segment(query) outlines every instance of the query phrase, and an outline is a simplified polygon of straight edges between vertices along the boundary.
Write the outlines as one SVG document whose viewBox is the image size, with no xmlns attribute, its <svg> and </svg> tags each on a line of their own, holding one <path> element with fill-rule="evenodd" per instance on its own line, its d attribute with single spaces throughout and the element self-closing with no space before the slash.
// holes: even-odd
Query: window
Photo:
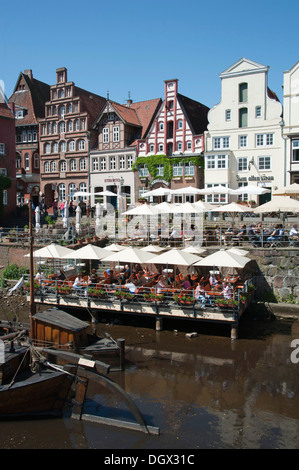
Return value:
<svg viewBox="0 0 299 470">
<path fill-rule="evenodd" d="M 60 117 L 64 117 L 65 113 L 66 113 L 66 109 L 65 106 L 61 106 L 60 109 Z"/>
<path fill-rule="evenodd" d="M 239 85 L 239 102 L 247 102 L 248 100 L 248 84 L 246 83 L 242 83 L 240 84 Z"/>
<path fill-rule="evenodd" d="M 87 184 L 85 183 L 80 183 L 79 188 L 79 190 L 83 192 L 87 192 Z M 87 200 L 87 196 L 85 196 L 84 195 L 83 200 Z"/>
<path fill-rule="evenodd" d="M 116 168 L 116 158 L 115 156 L 111 156 L 110 158 L 109 156 L 109 169 L 111 170 L 115 170 Z"/>
<path fill-rule="evenodd" d="M 99 169 L 99 162 L 98 158 L 93 158 L 92 161 L 92 171 L 98 171 Z"/>
<path fill-rule="evenodd" d="M 70 151 L 74 151 L 75 149 L 75 141 L 73 140 L 71 140 L 68 145 L 69 152 Z"/>
<path fill-rule="evenodd" d="M 256 134 L 256 146 L 268 146 L 273 145 L 273 134 L 271 133 L 267 133 L 269 134 Z"/>
<path fill-rule="evenodd" d="M 247 147 L 247 135 L 240 135 L 239 138 L 239 148 L 243 148 Z"/>
<path fill-rule="evenodd" d="M 16 156 L 16 169 L 21 169 L 22 165 L 22 162 L 21 157 L 18 153 Z"/>
<path fill-rule="evenodd" d="M 24 130 L 22 132 L 22 142 L 27 142 L 27 132 L 28 131 Z"/>
<path fill-rule="evenodd" d="M 57 124 L 55 121 L 52 125 L 52 129 L 54 135 L 55 134 L 57 133 Z M 33 131 L 33 140 L 36 141 L 37 139 L 37 134 L 35 139 L 34 133 L 38 134 L 35 132 L 37 131 Z"/>
<path fill-rule="evenodd" d="M 81 130 L 85 130 L 86 126 L 86 121 L 87 120 L 83 119 L 81 121 Z"/>
<path fill-rule="evenodd" d="M 20 111 L 20 109 L 16 111 L 15 114 L 16 119 L 22 119 L 24 116 L 24 112 L 22 108 Z"/>
<path fill-rule="evenodd" d="M 120 156 L 119 159 L 119 169 L 125 169 L 125 156 Z"/>
<path fill-rule="evenodd" d="M 238 171 L 247 171 L 248 167 L 248 157 L 242 157 L 238 158 Z"/>
<path fill-rule="evenodd" d="M 159 124 L 159 130 L 162 131 L 164 130 L 164 124 L 165 123 L 161 122 Z"/>
<path fill-rule="evenodd" d="M 131 169 L 133 164 L 133 156 L 131 155 L 127 155 L 127 169 Z"/>
<path fill-rule="evenodd" d="M 32 142 L 32 133 L 30 129 L 28 129 L 27 134 L 28 142 Z"/>
<path fill-rule="evenodd" d="M 46 143 L 45 146 L 45 153 L 50 154 L 51 152 L 51 145 L 50 143 Z"/>
<path fill-rule="evenodd" d="M 44 165 L 44 172 L 46 173 L 50 173 L 50 164 L 49 162 L 45 162 Z"/>
<path fill-rule="evenodd" d="M 179 119 L 181 120 L 178 120 L 178 129 L 182 129 L 183 127 L 183 120 Z"/>
<path fill-rule="evenodd" d="M 187 163 L 189 164 L 185 164 L 185 176 L 194 176 L 195 174 L 195 167 L 193 163 L 191 162 Z"/>
<path fill-rule="evenodd" d="M 159 152 L 163 152 L 164 150 L 164 145 L 163 144 L 159 144 Z"/>
<path fill-rule="evenodd" d="M 238 195 L 238 200 L 247 201 L 248 201 L 248 194 L 246 193 L 247 194 L 242 194 Z M 248 186 L 248 183 L 246 182 L 240 182 L 242 183 L 238 183 L 238 187 L 244 187 Z"/>
<path fill-rule="evenodd" d="M 77 165 L 76 166 L 76 161 L 75 159 L 71 159 L 70 162 L 70 171 L 76 171 Z"/>
<path fill-rule="evenodd" d="M 61 122 L 60 122 L 59 126 L 59 130 L 61 134 L 65 133 L 66 131 L 66 125 L 64 121 L 63 121 Z"/>
<path fill-rule="evenodd" d="M 150 152 L 154 152 L 154 144 L 150 144 L 149 150 Z"/>
<path fill-rule="evenodd" d="M 85 158 L 81 158 L 79 161 L 79 168 L 81 171 L 85 171 L 86 169 L 86 160 Z"/>
<path fill-rule="evenodd" d="M 53 153 L 58 153 L 58 142 L 54 142 L 53 145 Z"/>
<path fill-rule="evenodd" d="M 106 159 L 105 157 L 101 157 L 100 160 L 100 169 L 101 171 L 105 171 L 106 169 Z"/>
<path fill-rule="evenodd" d="M 229 168 L 230 160 L 229 155 L 224 154 L 221 154 L 217 155 L 210 155 L 206 156 L 206 168 L 209 169 L 227 169 Z"/>
<path fill-rule="evenodd" d="M 69 189 L 70 199 L 74 201 L 76 198 L 73 196 L 76 191 L 76 184 L 74 183 L 70 183 L 69 185 Z"/>
<path fill-rule="evenodd" d="M 181 163 L 177 163 L 179 164 L 174 164 L 173 167 L 173 177 L 181 177 L 183 174 L 183 164 Z"/>
<path fill-rule="evenodd" d="M 225 110 L 225 119 L 226 121 L 230 121 L 231 119 L 231 111 L 232 110 L 229 109 Z"/>
<path fill-rule="evenodd" d="M 220 149 L 229 148 L 230 146 L 230 138 L 227 136 L 223 137 L 214 137 L 213 140 L 213 149 Z"/>
<path fill-rule="evenodd" d="M 292 162 L 297 163 L 295 162 L 299 162 L 299 140 L 292 140 Z M 0 145 L 1 147 L 1 143 Z"/>
<path fill-rule="evenodd" d="M 66 188 L 64 183 L 60 183 L 62 184 L 59 184 L 58 188 L 58 192 L 59 198 L 60 201 L 65 200 L 66 194 Z"/>
<path fill-rule="evenodd" d="M 68 131 L 71 132 L 73 131 L 73 122 L 72 121 L 68 121 Z"/>
<path fill-rule="evenodd" d="M 57 162 L 53 161 L 51 163 L 51 172 L 56 172 L 56 163 Z"/>
<path fill-rule="evenodd" d="M 78 145 L 78 149 L 81 150 L 85 150 L 85 142 L 82 138 L 82 140 L 79 140 Z"/>
<path fill-rule="evenodd" d="M 113 121 L 114 119 L 114 114 L 115 113 L 112 112 L 108 113 L 107 118 L 108 121 Z"/>
<path fill-rule="evenodd" d="M 257 118 L 261 117 L 261 106 L 256 106 L 255 111 L 255 117 Z"/>
<path fill-rule="evenodd" d="M 7 190 L 3 190 L 3 205 L 7 205 L 8 203 L 8 195 Z"/>
<path fill-rule="evenodd" d="M 4 143 L 0 143 L 0 154 L 3 155 L 5 154 L 5 144 Z"/>
<path fill-rule="evenodd" d="M 68 107 L 68 113 L 72 113 L 72 104 L 69 104 Z"/>
<path fill-rule="evenodd" d="M 210 194 L 206 196 L 206 201 L 212 203 L 218 203 L 216 204 L 223 203 L 227 203 L 228 201 L 228 195 L 226 194 Z M 219 183 L 216 183 L 214 184 L 207 184 L 206 186 L 207 188 L 215 186 L 218 186 Z M 227 187 L 228 187 L 228 184 L 226 184 L 220 183 L 222 186 Z"/>
<path fill-rule="evenodd" d="M 39 154 L 37 153 L 35 153 L 33 157 L 34 165 L 34 169 L 39 169 Z"/>
<path fill-rule="evenodd" d="M 67 168 L 67 165 L 65 160 L 64 160 L 60 162 L 60 172 L 66 172 Z"/>
<path fill-rule="evenodd" d="M 187 143 L 187 150 L 192 150 L 192 143 L 193 142 L 189 141 Z"/>
<path fill-rule="evenodd" d="M 149 175 L 149 171 L 147 165 L 142 165 L 144 166 L 140 166 L 139 168 L 138 175 L 139 173 L 139 178 L 148 177 Z"/>
<path fill-rule="evenodd" d="M 169 101 L 167 106 L 169 110 L 173 109 L 174 105 L 174 103 L 172 99 L 171 101 Z"/>
<path fill-rule="evenodd" d="M 25 153 L 25 170 L 27 170 L 27 172 L 30 168 L 29 154 L 27 153 Z"/>
<path fill-rule="evenodd" d="M 182 150 L 182 142 L 177 142 L 177 150 L 180 151 Z"/>
<path fill-rule="evenodd" d="M 64 153 L 65 151 L 66 153 L 66 143 L 65 141 L 61 141 L 60 144 L 60 151 Z"/>
<path fill-rule="evenodd" d="M 239 126 L 240 128 L 247 127 L 248 125 L 248 109 L 246 108 L 243 108 L 239 109 Z"/>
<path fill-rule="evenodd" d="M 80 130 L 80 123 L 78 119 L 76 120 L 75 121 L 75 129 L 76 131 Z"/>
<path fill-rule="evenodd" d="M 104 128 L 103 131 L 103 143 L 109 143 L 109 128 Z"/>
<path fill-rule="evenodd" d="M 113 142 L 119 142 L 119 126 L 115 127 L 113 127 Z"/>
<path fill-rule="evenodd" d="M 163 177 L 164 175 L 164 165 L 162 164 L 158 165 L 157 166 L 157 176 Z"/>
<path fill-rule="evenodd" d="M 271 157 L 269 156 L 259 156 L 258 159 L 258 169 L 261 170 L 271 170 Z"/>
</svg>

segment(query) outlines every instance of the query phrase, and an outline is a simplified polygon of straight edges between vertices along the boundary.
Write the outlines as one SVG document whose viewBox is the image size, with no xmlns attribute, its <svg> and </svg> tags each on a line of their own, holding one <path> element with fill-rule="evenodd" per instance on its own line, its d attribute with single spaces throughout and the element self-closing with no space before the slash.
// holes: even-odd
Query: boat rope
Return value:
<svg viewBox="0 0 299 470">
<path fill-rule="evenodd" d="M 67 375 L 72 376 L 70 377 L 75 378 L 76 376 L 76 374 L 73 374 L 65 370 L 64 370 L 63 366 L 61 366 L 51 363 L 45 360 L 44 365 L 66 374 Z"/>
<path fill-rule="evenodd" d="M 98 325 L 100 329 L 102 334 L 103 334 L 109 339 L 115 343 L 115 345 L 117 345 L 117 341 L 107 332 L 100 326 Z M 90 309 L 86 305 L 86 310 L 87 310 L 91 317 L 92 318 L 94 319 L 94 317 Z"/>
<path fill-rule="evenodd" d="M 15 382 L 15 379 L 24 361 L 26 356 L 27 356 L 27 353 L 31 350 L 28 348 L 23 357 L 10 383 L 8 386 L 9 389 Z"/>
</svg>

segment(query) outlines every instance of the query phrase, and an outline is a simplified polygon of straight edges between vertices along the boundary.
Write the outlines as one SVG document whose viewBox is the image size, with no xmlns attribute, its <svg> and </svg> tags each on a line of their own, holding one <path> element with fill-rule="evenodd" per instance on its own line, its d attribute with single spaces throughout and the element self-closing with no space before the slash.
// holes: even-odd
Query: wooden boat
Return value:
<svg viewBox="0 0 299 470">
<path fill-rule="evenodd" d="M 4 354 L 0 355 L 5 358 L 0 366 L 0 419 L 20 417 L 47 416 L 57 416 L 61 415 L 67 401 L 75 375 L 69 373 L 61 368 L 57 370 L 41 363 L 33 371 L 30 361 L 30 354 L 29 347 L 16 345 L 12 348 L 10 344 L 4 344 Z"/>
</svg>

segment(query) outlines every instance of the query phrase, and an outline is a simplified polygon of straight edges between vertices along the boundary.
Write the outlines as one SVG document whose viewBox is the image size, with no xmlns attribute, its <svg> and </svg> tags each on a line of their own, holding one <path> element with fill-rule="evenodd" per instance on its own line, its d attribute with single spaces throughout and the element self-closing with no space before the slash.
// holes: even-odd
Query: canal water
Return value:
<svg viewBox="0 0 299 470">
<path fill-rule="evenodd" d="M 69 409 L 63 418 L 49 420 L 2 422 L 0 428 L 0 448 L 5 449 L 100 449 L 109 456 L 118 449 L 126 449 L 128 453 L 142 449 L 146 452 L 167 449 L 179 450 L 223 449 L 297 449 L 299 445 L 299 365 L 296 361 L 296 352 L 291 346 L 292 340 L 299 338 L 299 321 L 276 319 L 247 319 L 241 324 L 238 341 L 231 341 L 229 327 L 189 323 L 181 324 L 180 331 L 176 331 L 173 324 L 165 324 L 162 332 L 155 332 L 153 324 L 141 324 L 135 321 L 125 325 L 118 324 L 105 317 L 97 326 L 99 333 L 107 332 L 115 339 L 124 337 L 126 346 L 126 363 L 124 372 L 111 372 L 110 377 L 119 384 L 133 398 L 149 425 L 159 428 L 160 435 L 146 435 L 138 431 L 117 428 L 71 419 Z M 90 383 L 85 412 L 132 421 L 132 415 L 119 398 Z"/>
</svg>

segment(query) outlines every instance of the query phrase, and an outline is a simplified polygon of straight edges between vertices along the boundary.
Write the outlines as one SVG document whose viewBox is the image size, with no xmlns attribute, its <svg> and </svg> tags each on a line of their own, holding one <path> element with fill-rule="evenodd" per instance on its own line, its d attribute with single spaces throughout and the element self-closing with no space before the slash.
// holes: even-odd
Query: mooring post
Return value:
<svg viewBox="0 0 299 470">
<path fill-rule="evenodd" d="M 125 339 L 120 338 L 118 339 L 117 340 L 117 346 L 119 347 L 120 355 L 120 369 L 123 370 L 124 370 L 125 356 Z"/>
<path fill-rule="evenodd" d="M 236 340 L 238 337 L 238 324 L 236 323 L 232 323 L 231 326 L 231 340 Z"/>
<path fill-rule="evenodd" d="M 163 325 L 163 320 L 161 316 L 157 315 L 156 318 L 156 331 L 162 331 Z"/>
<path fill-rule="evenodd" d="M 84 403 L 85 398 L 88 384 L 88 379 L 77 377 L 76 393 L 75 398 L 73 401 L 74 404 L 72 414 L 72 418 L 80 420 L 82 416 Z"/>
</svg>

